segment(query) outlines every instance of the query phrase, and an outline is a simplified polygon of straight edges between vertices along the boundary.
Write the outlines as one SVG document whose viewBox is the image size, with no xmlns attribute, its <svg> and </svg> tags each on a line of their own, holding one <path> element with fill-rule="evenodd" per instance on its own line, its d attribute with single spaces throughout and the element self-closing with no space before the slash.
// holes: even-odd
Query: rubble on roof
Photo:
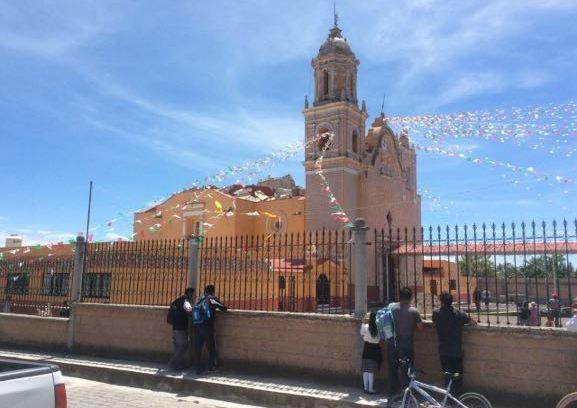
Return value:
<svg viewBox="0 0 577 408">
<path fill-rule="evenodd" d="M 277 199 L 282 199 L 305 196 L 305 190 L 302 186 L 297 186 L 291 174 L 276 178 L 270 177 L 260 181 L 256 184 L 250 185 L 244 185 L 236 184 L 220 189 L 224 192 L 235 197 L 255 202 L 265 201 Z"/>
</svg>

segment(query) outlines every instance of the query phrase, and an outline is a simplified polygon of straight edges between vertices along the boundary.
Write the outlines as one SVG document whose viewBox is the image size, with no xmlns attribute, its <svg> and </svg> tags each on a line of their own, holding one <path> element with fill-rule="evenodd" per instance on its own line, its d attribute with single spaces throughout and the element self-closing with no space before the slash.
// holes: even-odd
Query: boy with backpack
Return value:
<svg viewBox="0 0 577 408">
<path fill-rule="evenodd" d="M 171 303 L 167 316 L 167 323 L 171 325 L 173 329 L 173 343 L 174 351 L 168 363 L 169 367 L 174 370 L 181 370 L 187 367 L 188 363 L 186 355 L 189 349 L 189 340 L 188 331 L 189 317 L 192 311 L 194 302 L 195 292 L 193 288 L 187 288 L 183 296 L 176 299 Z"/>
<path fill-rule="evenodd" d="M 399 302 L 391 304 L 377 313 L 376 322 L 381 338 L 387 342 L 388 371 L 388 389 L 389 395 L 393 395 L 400 390 L 400 385 L 405 386 L 408 382 L 406 366 L 403 366 L 401 376 L 402 382 L 399 381 L 399 370 L 400 364 L 399 359 L 403 359 L 408 360 L 410 365 L 414 363 L 414 354 L 413 339 L 415 330 L 423 331 L 422 319 L 417 309 L 411 305 L 412 295 L 412 290 L 408 287 L 403 287 L 399 293 Z"/>
<path fill-rule="evenodd" d="M 205 345 L 207 346 L 209 354 L 208 371 L 214 371 L 218 370 L 218 356 L 215 335 L 215 314 L 216 310 L 227 311 L 228 309 L 225 305 L 221 303 L 215 295 L 215 289 L 214 285 L 209 285 L 205 287 L 204 295 L 198 301 L 192 311 L 192 320 L 195 331 L 195 355 L 197 367 L 197 374 L 201 374 L 205 371 L 206 367 L 202 360 L 202 352 Z"/>
</svg>

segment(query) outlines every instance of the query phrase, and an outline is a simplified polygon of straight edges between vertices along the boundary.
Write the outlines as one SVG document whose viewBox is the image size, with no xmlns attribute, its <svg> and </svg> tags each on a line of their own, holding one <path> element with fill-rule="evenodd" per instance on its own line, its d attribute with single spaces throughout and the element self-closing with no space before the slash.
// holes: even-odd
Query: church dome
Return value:
<svg viewBox="0 0 577 408">
<path fill-rule="evenodd" d="M 331 30 L 329 35 L 327 39 L 321 46 L 319 50 L 319 56 L 324 56 L 332 54 L 355 56 L 346 40 L 342 35 L 340 28 L 338 26 L 334 26 Z"/>
</svg>

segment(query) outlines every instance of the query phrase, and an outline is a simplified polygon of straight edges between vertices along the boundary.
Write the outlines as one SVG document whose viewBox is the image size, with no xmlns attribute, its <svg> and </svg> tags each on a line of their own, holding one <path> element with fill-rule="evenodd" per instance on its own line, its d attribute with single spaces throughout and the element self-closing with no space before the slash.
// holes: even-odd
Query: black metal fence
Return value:
<svg viewBox="0 0 577 408">
<path fill-rule="evenodd" d="M 74 267 L 74 258 L 70 256 L 46 256 L 40 257 L 26 256 L 0 260 L 0 291 L 2 312 L 9 313 L 35 314 L 43 316 L 62 316 L 67 317 L 69 312 L 68 303 L 70 299 L 71 279 Z"/>
<path fill-rule="evenodd" d="M 332 313 L 349 313 L 353 308 L 353 285 L 351 273 L 352 254 L 351 231 L 332 232 L 323 231 L 315 233 L 280 234 L 268 236 L 246 236 L 222 238 L 210 238 L 203 241 L 200 248 L 200 288 L 209 283 L 215 285 L 217 293 L 231 308 L 250 310 Z"/>
<path fill-rule="evenodd" d="M 84 270 L 82 280 L 82 302 L 151 305 L 166 305 L 183 293 L 186 286 L 188 261 L 188 240 L 164 240 L 129 242 L 117 242 L 91 243 L 87 245 Z"/>
<path fill-rule="evenodd" d="M 439 306 L 438 295 L 445 290 L 453 294 L 456 307 L 474 315 L 480 322 L 497 325 L 559 325 L 571 315 L 572 298 L 577 297 L 577 219 L 571 222 L 413 228 L 387 228 L 368 232 L 366 250 L 367 258 L 367 296 L 369 307 L 373 309 L 396 299 L 400 286 L 410 286 L 415 294 L 414 301 L 426 319 Z M 198 250 L 198 271 L 199 287 L 214 283 L 218 296 L 232 308 L 250 310 L 328 313 L 350 313 L 354 307 L 354 285 L 353 254 L 357 252 L 353 232 L 348 230 L 305 233 L 207 238 L 201 241 Z M 180 240 L 97 243 L 87 244 L 81 292 L 83 301 L 127 304 L 166 305 L 186 288 L 189 260 L 189 240 Z M 71 256 L 16 257 L 0 260 L 0 288 L 3 310 L 48 315 L 59 315 L 63 302 L 69 300 L 75 259 Z"/>
<path fill-rule="evenodd" d="M 409 285 L 415 294 L 415 301 L 426 318 L 430 317 L 433 310 L 439 306 L 438 295 L 445 290 L 452 293 L 455 300 L 455 306 L 476 316 L 477 320 L 484 323 L 498 325 L 561 325 L 565 319 L 571 316 L 573 299 L 577 294 L 577 221 L 567 222 L 504 224 L 400 229 L 389 229 L 374 232 L 376 280 L 380 283 L 381 297 L 387 301 L 394 300 L 400 286 Z"/>
</svg>

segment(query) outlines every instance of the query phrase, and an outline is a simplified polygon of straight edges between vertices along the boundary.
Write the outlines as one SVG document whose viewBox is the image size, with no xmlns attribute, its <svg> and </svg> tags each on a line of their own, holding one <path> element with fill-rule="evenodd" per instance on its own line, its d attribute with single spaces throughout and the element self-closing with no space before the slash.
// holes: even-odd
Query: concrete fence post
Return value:
<svg viewBox="0 0 577 408">
<path fill-rule="evenodd" d="M 82 277 L 84 268 L 84 260 L 86 249 L 86 243 L 84 237 L 78 236 L 76 240 L 74 262 L 74 268 L 72 280 L 72 287 L 71 300 L 73 303 L 78 302 L 81 300 Z"/>
<path fill-rule="evenodd" d="M 71 311 L 68 323 L 67 344 L 67 348 L 71 351 L 74 341 L 74 330 L 75 304 L 81 301 L 82 291 L 82 283 L 86 250 L 86 244 L 84 237 L 78 236 L 76 239 L 74 259 L 74 267 L 72 279 L 71 302 Z"/>
<path fill-rule="evenodd" d="M 354 237 L 354 243 L 355 247 L 354 252 L 354 259 L 353 270 L 355 286 L 355 308 L 354 313 L 355 317 L 363 317 L 367 311 L 367 254 L 366 235 L 369 228 L 366 225 L 365 220 L 361 218 L 357 218 L 352 229 Z"/>
<path fill-rule="evenodd" d="M 195 293 L 198 297 L 199 293 L 199 288 L 197 287 L 199 283 L 199 241 L 197 236 L 191 235 L 188 239 L 188 266 L 187 283 L 187 287 L 195 288 Z"/>
</svg>

